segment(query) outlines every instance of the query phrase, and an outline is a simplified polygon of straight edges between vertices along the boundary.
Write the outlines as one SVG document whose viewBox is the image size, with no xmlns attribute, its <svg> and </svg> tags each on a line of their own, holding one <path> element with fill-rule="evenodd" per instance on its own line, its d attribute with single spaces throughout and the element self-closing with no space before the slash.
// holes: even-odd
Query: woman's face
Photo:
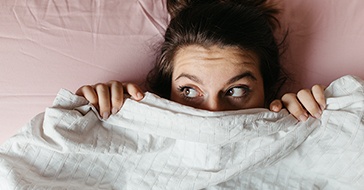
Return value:
<svg viewBox="0 0 364 190">
<path fill-rule="evenodd" d="M 240 49 L 232 47 L 223 47 L 213 46 L 207 49 L 201 46 L 195 45 L 191 45 L 182 48 L 177 52 L 174 61 L 174 69 L 172 75 L 172 79 L 171 100 L 186 105 L 201 109 L 213 111 L 235 110 L 242 109 L 264 107 L 264 90 L 263 79 L 260 73 L 258 58 L 252 53 L 241 51 Z"/>
</svg>

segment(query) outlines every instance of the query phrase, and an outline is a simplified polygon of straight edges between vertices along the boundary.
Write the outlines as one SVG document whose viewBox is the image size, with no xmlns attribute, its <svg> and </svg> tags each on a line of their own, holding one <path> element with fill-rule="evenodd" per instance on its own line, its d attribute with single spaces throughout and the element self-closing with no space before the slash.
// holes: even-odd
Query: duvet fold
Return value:
<svg viewBox="0 0 364 190">
<path fill-rule="evenodd" d="M 0 189 L 364 189 L 364 81 L 353 76 L 345 76 L 333 82 L 325 91 L 327 106 L 320 119 L 310 117 L 306 122 L 299 122 L 285 110 L 275 113 L 263 108 L 232 111 L 214 112 L 196 109 L 178 104 L 149 93 L 139 102 L 127 99 L 120 111 L 106 120 L 101 119 L 95 108 L 84 99 L 62 88 L 55 99 L 53 106 L 36 116 L 17 134 L 0 146 Z"/>
</svg>

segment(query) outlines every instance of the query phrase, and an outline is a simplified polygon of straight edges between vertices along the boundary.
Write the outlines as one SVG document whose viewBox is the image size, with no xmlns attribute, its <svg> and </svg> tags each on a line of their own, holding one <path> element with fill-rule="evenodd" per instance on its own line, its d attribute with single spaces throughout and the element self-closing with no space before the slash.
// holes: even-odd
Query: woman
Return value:
<svg viewBox="0 0 364 190">
<path fill-rule="evenodd" d="M 273 14 L 279 12 L 264 0 L 246 1 L 228 0 L 169 0 L 168 5 L 169 12 L 172 18 L 165 34 L 165 40 L 162 45 L 160 55 L 155 67 L 148 76 L 148 89 L 160 96 L 182 104 L 205 110 L 218 111 L 268 107 L 273 111 L 280 111 L 284 105 L 295 117 L 302 121 L 308 118 L 307 112 L 316 117 L 320 116 L 325 107 L 324 86 L 316 85 L 310 90 L 304 89 L 295 94 L 290 93 L 283 96 L 281 100 L 274 100 L 279 89 L 282 85 L 282 73 L 279 61 L 279 49 L 273 34 L 273 30 L 278 23 Z M 119 110 L 123 103 L 125 94 L 136 100 L 142 100 L 143 92 L 137 84 L 112 81 L 105 84 L 98 84 L 91 86 L 86 85 L 77 90 L 76 94 L 84 97 L 98 108 L 101 116 L 105 119 Z"/>
</svg>

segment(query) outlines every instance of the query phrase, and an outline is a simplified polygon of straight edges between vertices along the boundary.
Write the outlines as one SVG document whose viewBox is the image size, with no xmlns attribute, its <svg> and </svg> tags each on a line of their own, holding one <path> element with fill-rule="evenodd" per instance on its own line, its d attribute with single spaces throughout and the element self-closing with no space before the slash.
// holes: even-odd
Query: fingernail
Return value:
<svg viewBox="0 0 364 190">
<path fill-rule="evenodd" d="M 300 121 L 306 121 L 308 117 L 304 115 L 300 115 L 299 118 Z"/>
<path fill-rule="evenodd" d="M 137 97 L 139 100 L 143 98 L 143 95 L 139 92 L 135 95 L 137 95 Z"/>
<path fill-rule="evenodd" d="M 325 110 L 326 106 L 327 105 L 324 105 L 320 104 L 320 107 L 322 111 Z"/>
<path fill-rule="evenodd" d="M 105 112 L 102 114 L 102 118 L 106 120 L 109 116 L 109 112 Z"/>
<path fill-rule="evenodd" d="M 113 115 L 117 113 L 118 111 L 118 109 L 117 108 L 113 108 L 112 111 L 112 113 Z"/>
<path fill-rule="evenodd" d="M 319 118 L 321 117 L 322 112 L 321 111 L 318 113 L 314 114 L 314 117 L 318 119 Z"/>
<path fill-rule="evenodd" d="M 278 106 L 274 105 L 273 108 L 274 111 L 276 112 L 280 111 Z"/>
</svg>

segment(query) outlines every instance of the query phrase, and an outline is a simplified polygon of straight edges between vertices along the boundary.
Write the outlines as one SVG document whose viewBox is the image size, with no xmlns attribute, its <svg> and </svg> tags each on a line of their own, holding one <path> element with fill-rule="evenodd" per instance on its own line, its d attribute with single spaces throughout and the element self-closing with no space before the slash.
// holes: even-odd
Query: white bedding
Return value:
<svg viewBox="0 0 364 190">
<path fill-rule="evenodd" d="M 15 136 L 7 140 L 0 148 L 0 189 L 199 189 L 203 188 L 210 189 L 364 189 L 364 80 L 351 76 L 345 76 L 335 81 L 326 89 L 327 107 L 320 119 L 311 118 L 306 122 L 298 122 L 284 110 L 279 113 L 272 113 L 265 109 L 255 109 L 225 112 L 212 112 L 194 109 L 165 100 L 148 93 L 142 101 L 138 102 L 128 99 L 120 112 L 106 120 L 101 120 L 93 107 L 84 99 L 62 89 L 54 100 L 54 105 L 36 117 Z"/>
</svg>

